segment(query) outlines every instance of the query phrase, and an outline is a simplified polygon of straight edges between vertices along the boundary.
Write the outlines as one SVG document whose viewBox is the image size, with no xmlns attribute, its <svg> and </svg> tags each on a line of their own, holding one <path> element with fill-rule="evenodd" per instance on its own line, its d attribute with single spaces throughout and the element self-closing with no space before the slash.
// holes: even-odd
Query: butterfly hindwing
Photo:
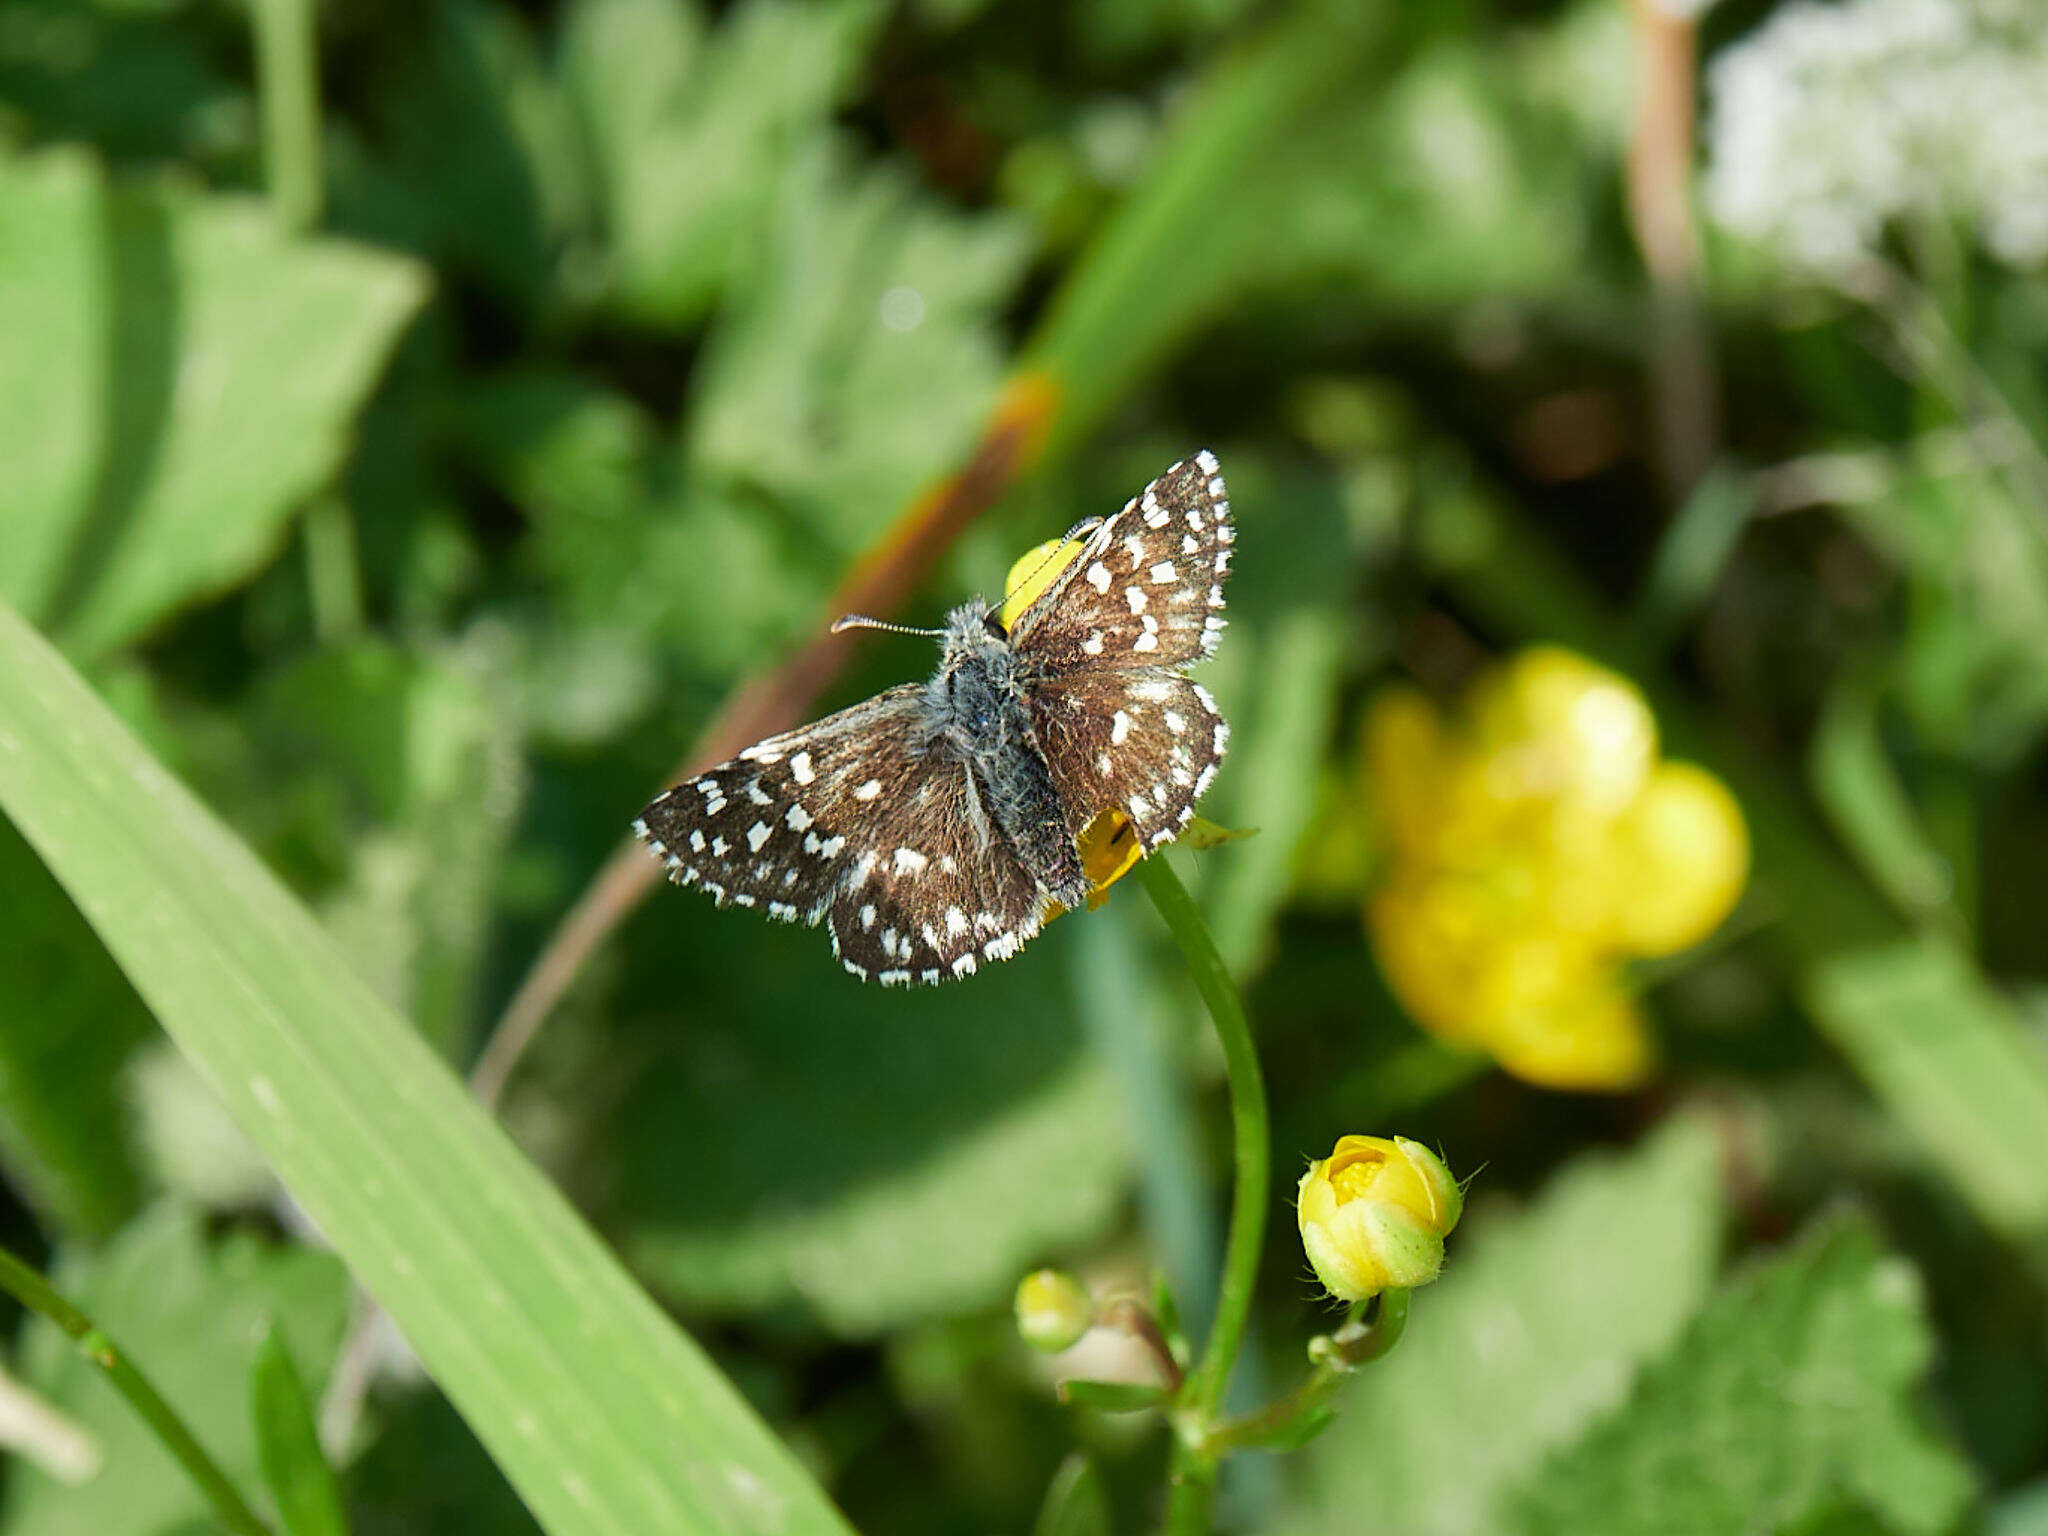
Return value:
<svg viewBox="0 0 2048 1536">
<path fill-rule="evenodd" d="M 1212 653 L 1224 628 L 1222 588 L 1229 570 L 1235 536 L 1224 484 L 1214 456 L 1205 451 L 1172 466 L 1090 535 L 1081 552 L 1019 618 L 1010 640 L 1019 657 L 1045 672 L 1185 666 Z"/>
<path fill-rule="evenodd" d="M 1228 729 L 1207 689 L 1172 669 L 1075 673 L 1049 679 L 1033 692 L 1032 717 L 1038 744 L 1076 836 L 1103 810 L 1115 807 L 1129 819 L 1146 851 L 1172 840 L 1192 817 L 1195 801 L 1208 789 L 1226 748 Z"/>
<path fill-rule="evenodd" d="M 1006 958 L 1037 931 L 1041 899 L 1035 883 L 982 816 L 968 765 L 924 740 L 923 686 L 906 684 L 799 730 L 775 736 L 665 792 L 648 806 L 634 828 L 663 859 L 674 882 L 702 887 L 718 902 L 759 908 L 778 920 L 811 923 L 828 917 L 836 951 L 850 972 L 888 982 L 935 981 L 970 972 L 981 959 Z"/>
</svg>

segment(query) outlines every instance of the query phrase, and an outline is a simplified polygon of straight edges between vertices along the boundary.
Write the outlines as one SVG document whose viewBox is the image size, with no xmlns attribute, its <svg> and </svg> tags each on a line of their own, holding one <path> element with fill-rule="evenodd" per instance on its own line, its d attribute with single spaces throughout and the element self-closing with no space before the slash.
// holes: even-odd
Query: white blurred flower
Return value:
<svg viewBox="0 0 2048 1536">
<path fill-rule="evenodd" d="M 2048 8 L 2038 0 L 1793 0 L 1744 41 L 1720 53 L 1710 69 L 1711 113 L 1705 195 L 1709 210 L 1725 227 L 1774 247 L 1784 259 L 1822 275 L 1841 274 L 1875 253 L 1887 223 L 1905 214 L 1951 215 L 1973 220 L 1989 252 L 2010 263 L 2030 264 L 2048 257 Z"/>
</svg>

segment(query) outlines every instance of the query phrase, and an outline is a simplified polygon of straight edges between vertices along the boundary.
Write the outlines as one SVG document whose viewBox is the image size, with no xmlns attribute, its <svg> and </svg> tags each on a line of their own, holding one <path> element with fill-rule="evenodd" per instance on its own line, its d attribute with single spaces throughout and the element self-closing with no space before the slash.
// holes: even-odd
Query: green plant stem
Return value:
<svg viewBox="0 0 2048 1536">
<path fill-rule="evenodd" d="M 177 1414 L 121 1350 L 89 1317 L 49 1285 L 42 1275 L 6 1250 L 0 1248 L 0 1288 L 52 1322 L 73 1339 L 152 1430 L 163 1445 L 182 1466 L 213 1507 L 225 1527 L 239 1536 L 273 1536 Z"/>
<path fill-rule="evenodd" d="M 324 177 L 321 157 L 319 96 L 313 0 L 249 0 L 255 37 L 266 181 L 278 222 L 291 234 L 305 234 L 319 222 L 324 201 Z"/>
<path fill-rule="evenodd" d="M 1370 1321 L 1361 1321 L 1370 1301 L 1355 1305 L 1341 1329 L 1316 1341 L 1325 1347 L 1311 1349 L 1315 1364 L 1309 1376 L 1293 1392 L 1262 1410 L 1219 1424 L 1201 1445 L 1204 1451 L 1219 1460 L 1235 1452 L 1277 1442 L 1323 1407 L 1357 1368 L 1385 1355 L 1399 1340 L 1405 1330 L 1411 1292 L 1404 1289 L 1381 1293 Z"/>
<path fill-rule="evenodd" d="M 1173 1457 L 1167 1526 L 1170 1536 L 1196 1536 L 1207 1529 L 1219 1460 L 1201 1449 L 1219 1409 L 1245 1332 L 1263 1238 L 1270 1179 L 1269 1125 L 1264 1087 L 1250 1028 L 1235 987 L 1198 909 L 1162 855 L 1141 859 L 1135 873 L 1183 955 L 1190 975 L 1214 1022 L 1223 1050 L 1232 1107 L 1234 1142 L 1234 1194 L 1216 1313 L 1200 1358 L 1179 1395 L 1174 1414 L 1178 1434 Z"/>
</svg>

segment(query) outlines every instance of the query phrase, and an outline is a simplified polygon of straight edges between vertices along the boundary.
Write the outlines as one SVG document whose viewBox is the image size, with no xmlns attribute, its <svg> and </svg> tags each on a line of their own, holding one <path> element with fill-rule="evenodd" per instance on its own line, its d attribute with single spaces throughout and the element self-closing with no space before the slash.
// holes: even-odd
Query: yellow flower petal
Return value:
<svg viewBox="0 0 2048 1536">
<path fill-rule="evenodd" d="M 1475 750 L 1492 761 L 1510 793 L 1574 799 L 1602 812 L 1617 813 L 1641 790 L 1657 753 L 1655 719 L 1640 692 L 1624 677 L 1560 647 L 1538 646 L 1521 652 L 1475 686 L 1468 701 Z"/>
<path fill-rule="evenodd" d="M 1506 1071 L 1538 1086 L 1571 1091 L 1618 1091 L 1636 1087 L 1648 1077 L 1655 1063 L 1652 1039 L 1635 1000 L 1628 994 L 1618 970 L 1610 968 L 1596 974 L 1577 990 L 1535 998 L 1492 1019 L 1483 1043 Z"/>
<path fill-rule="evenodd" d="M 1700 942 L 1717 928 L 1733 907 L 1746 882 L 1749 860 L 1748 836 L 1739 805 L 1718 778 L 1691 764 L 1672 762 L 1661 764 L 1616 828 L 1619 892 L 1613 920 L 1621 944 L 1644 957 L 1671 954 Z"/>
</svg>

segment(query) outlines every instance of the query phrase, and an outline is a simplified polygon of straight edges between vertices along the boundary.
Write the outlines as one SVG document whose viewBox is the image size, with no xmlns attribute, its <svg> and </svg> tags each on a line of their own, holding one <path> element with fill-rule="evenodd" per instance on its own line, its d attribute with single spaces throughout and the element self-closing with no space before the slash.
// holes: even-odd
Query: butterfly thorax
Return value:
<svg viewBox="0 0 2048 1536">
<path fill-rule="evenodd" d="M 948 614 L 941 664 L 927 686 L 928 749 L 959 758 L 970 774 L 973 791 L 966 811 L 982 838 L 1000 837 L 1047 892 L 1068 906 L 1077 903 L 1087 891 L 1072 830 L 1067 826 L 1061 801 L 1032 730 L 1027 705 L 1027 683 L 1006 637 L 979 602 L 958 607 Z"/>
</svg>

